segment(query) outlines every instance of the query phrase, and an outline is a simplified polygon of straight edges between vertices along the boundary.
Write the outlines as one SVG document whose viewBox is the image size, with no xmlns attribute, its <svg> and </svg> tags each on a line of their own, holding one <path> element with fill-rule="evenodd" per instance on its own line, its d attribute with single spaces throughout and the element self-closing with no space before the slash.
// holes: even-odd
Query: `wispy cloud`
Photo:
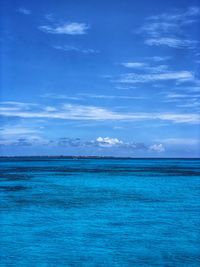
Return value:
<svg viewBox="0 0 200 267">
<path fill-rule="evenodd" d="M 24 127 L 20 125 L 6 125 L 0 128 L 0 145 L 3 146 L 7 145 L 18 146 L 28 146 L 36 144 L 48 144 L 47 139 L 41 137 L 41 133 L 40 129 L 36 129 L 27 127 Z"/>
<path fill-rule="evenodd" d="M 165 148 L 163 144 L 154 144 L 150 146 L 149 149 L 153 151 L 160 152 L 164 152 L 165 150 Z"/>
<path fill-rule="evenodd" d="M 14 101 L 3 101 L 1 102 L 0 103 L 0 110 L 1 112 L 6 111 L 17 111 L 15 112 L 23 110 L 25 111 L 32 110 L 34 106 L 35 109 L 38 105 L 39 104 L 27 103 L 20 102 Z"/>
<path fill-rule="evenodd" d="M 17 9 L 17 13 L 18 12 L 25 15 L 30 15 L 31 14 L 31 10 L 23 7 L 19 7 L 21 8 Z"/>
<path fill-rule="evenodd" d="M 18 125 L 16 126 L 5 126 L 1 128 L 0 129 L 0 134 L 1 136 L 5 136 L 22 135 L 28 135 L 33 133 L 37 133 L 40 131 L 36 129 L 32 129 L 25 127 L 23 127 Z"/>
<path fill-rule="evenodd" d="M 192 23 L 197 20 L 195 18 L 191 19 L 191 17 L 200 15 L 200 8 L 197 6 L 191 6 L 186 9 L 187 10 L 183 10 L 177 9 L 175 10 L 170 13 L 164 13 L 162 14 L 149 17 L 148 19 L 158 21 L 156 20 L 162 19 L 166 21 L 173 22 L 179 22 L 182 24 L 187 24 Z M 178 25 L 177 26 L 178 28 Z"/>
<path fill-rule="evenodd" d="M 95 94 L 83 93 L 78 94 L 82 97 L 89 98 L 110 99 L 127 99 L 125 100 L 132 99 L 144 99 L 147 97 L 143 96 L 136 96 L 120 95 L 107 95 Z"/>
<path fill-rule="evenodd" d="M 192 93 L 192 95 L 190 91 L 186 93 L 173 92 L 169 93 L 168 92 L 165 96 L 164 94 L 164 102 L 175 103 L 176 107 L 183 108 L 189 108 L 195 110 L 199 108 L 200 107 L 200 103 L 199 98 L 200 100 L 200 94 L 196 94 Z"/>
<path fill-rule="evenodd" d="M 146 71 L 153 73 L 163 72 L 164 71 L 168 70 L 168 65 L 161 65 L 153 66 L 147 63 L 143 62 L 124 62 L 120 64 L 125 67 L 126 67 L 126 68 L 139 70 Z"/>
<path fill-rule="evenodd" d="M 184 108 L 189 108 L 196 109 L 200 108 L 200 102 L 198 100 L 195 100 L 191 101 L 185 101 L 185 103 L 183 103 L 177 104 L 177 107 Z"/>
<path fill-rule="evenodd" d="M 120 63 L 122 66 L 130 70 L 128 73 L 123 73 L 117 78 L 113 78 L 112 76 L 111 82 L 116 82 L 119 86 L 120 84 L 127 85 L 131 86 L 130 85 L 146 83 L 150 83 L 154 86 L 155 86 L 159 85 L 156 83 L 160 82 L 159 87 L 161 86 L 161 81 L 164 85 L 164 82 L 166 82 L 170 81 L 175 82 L 177 86 L 185 82 L 192 84 L 191 87 L 195 87 L 195 91 L 198 86 L 198 80 L 195 72 L 188 70 L 171 70 L 169 65 L 163 64 L 158 64 L 159 60 L 165 60 L 162 58 L 153 60 L 151 57 L 151 62 L 145 61 L 147 62 L 133 62 L 129 61 Z"/>
<path fill-rule="evenodd" d="M 78 138 L 71 138 L 65 137 L 53 139 L 44 138 L 40 136 L 35 136 L 30 134 L 20 138 L 17 134 L 14 138 L 0 138 L 0 146 L 18 146 L 22 147 L 31 146 L 38 146 L 60 147 L 77 148 L 81 149 L 82 148 L 86 149 L 93 148 L 98 148 L 106 150 L 115 149 L 119 149 L 119 151 L 134 151 L 139 150 L 148 152 L 149 151 L 157 153 L 164 152 L 165 148 L 163 144 L 156 143 L 154 144 L 149 144 L 133 142 L 126 142 L 114 137 L 98 137 L 94 140 L 85 140 Z"/>
<path fill-rule="evenodd" d="M 116 82 L 133 84 L 136 83 L 144 83 L 158 81 L 169 81 L 169 80 L 181 82 L 189 81 L 193 81 L 194 80 L 194 76 L 192 72 L 188 71 L 177 71 L 173 72 L 157 73 L 148 74 L 144 74 L 132 73 L 122 74 L 120 79 Z"/>
<path fill-rule="evenodd" d="M 174 93 L 170 93 L 165 96 L 168 98 L 172 98 L 181 99 L 181 101 L 184 97 L 186 99 L 190 98 L 188 99 L 195 98 L 200 98 L 200 94 L 186 94 Z"/>
<path fill-rule="evenodd" d="M 6 105 L 15 106 L 17 108 L 21 108 L 21 107 L 25 108 L 29 108 L 33 106 L 37 106 L 39 104 L 27 102 L 26 103 L 22 102 L 14 101 L 1 101 L 0 104 L 2 105 Z"/>
<path fill-rule="evenodd" d="M 61 94 L 47 93 L 40 96 L 43 98 L 55 99 L 60 100 L 79 100 L 83 99 L 79 96 L 72 96 Z"/>
<path fill-rule="evenodd" d="M 199 114 L 193 113 L 172 113 L 168 112 L 150 113 L 143 112 L 138 113 L 124 112 L 119 112 L 96 106 L 90 106 L 69 104 L 65 104 L 58 107 L 54 110 L 54 109 L 49 110 L 46 106 L 42 106 L 38 109 L 27 110 L 22 107 L 18 110 L 11 110 L 9 106 L 0 111 L 0 115 L 6 117 L 12 117 L 28 119 L 32 118 L 33 119 L 43 118 L 50 119 L 73 120 L 86 121 L 86 120 L 91 121 L 106 121 L 110 120 L 117 121 L 141 121 L 158 120 L 167 121 L 175 123 L 197 124 L 200 122 L 200 118 Z"/>
<path fill-rule="evenodd" d="M 148 17 L 147 21 L 141 29 L 140 32 L 144 34 L 145 38 L 145 44 L 150 45 L 154 45 L 158 46 L 163 45 L 173 48 L 187 48 L 192 49 L 196 47 L 198 43 L 198 41 L 190 39 L 189 40 L 186 36 L 189 34 L 185 34 L 185 30 L 186 26 L 191 25 L 197 21 L 200 13 L 200 7 L 189 7 L 186 11 L 180 10 L 175 10 L 170 13 L 166 13 L 154 16 Z"/>
<path fill-rule="evenodd" d="M 116 147 L 128 149 L 135 150 L 147 150 L 155 152 L 164 152 L 165 150 L 165 148 L 163 144 L 156 144 L 148 145 L 143 143 L 127 142 L 122 141 L 117 138 L 103 137 L 98 137 L 95 141 L 91 141 L 91 144 L 101 147 L 108 148 L 112 147 Z"/>
<path fill-rule="evenodd" d="M 188 138 L 169 138 L 165 139 L 159 140 L 163 142 L 161 143 L 172 145 L 187 145 L 185 146 L 192 145 L 196 145 L 200 144 L 200 140 L 196 139 Z"/>
<path fill-rule="evenodd" d="M 172 48 L 187 48 L 192 49 L 196 47 L 196 46 L 199 42 L 197 41 L 184 39 L 184 40 L 173 37 L 162 37 L 160 38 L 152 38 L 145 40 L 145 44 L 152 46 L 155 45 L 157 46 L 164 45 L 168 46 Z"/>
<path fill-rule="evenodd" d="M 67 52 L 78 52 L 86 54 L 92 54 L 97 53 L 99 52 L 93 49 L 86 49 L 75 46 L 65 45 L 57 45 L 52 47 L 55 48 L 55 49 Z"/>
<path fill-rule="evenodd" d="M 180 85 L 182 86 L 177 86 L 173 89 L 179 94 L 186 94 L 195 95 L 199 93 L 200 95 L 200 87 L 196 85 L 195 86 L 196 80 L 196 78 L 194 82 L 194 83 L 188 86 L 186 86 Z M 165 92 L 168 94 L 169 94 L 169 92 Z M 175 92 L 171 92 L 172 94 Z"/>
<path fill-rule="evenodd" d="M 17 135 L 15 138 L 0 138 L 0 146 L 22 146 L 20 147 L 27 146 L 33 146 L 38 145 L 42 146 L 45 145 L 45 146 L 49 144 L 50 141 L 45 138 L 39 137 L 41 136 L 33 135 L 28 135 L 24 137 L 19 137 L 18 139 Z"/>
<path fill-rule="evenodd" d="M 79 93 L 73 96 L 68 95 L 50 94 L 45 94 L 41 96 L 41 97 L 53 99 L 66 100 L 85 100 L 89 98 L 106 99 L 146 99 L 146 97 L 144 96 L 138 96 L 120 95 L 107 95 L 99 94 L 83 93 Z"/>
<path fill-rule="evenodd" d="M 149 65 L 147 63 L 139 62 L 125 62 L 121 63 L 121 65 L 127 68 L 134 68 L 139 69 L 147 67 Z"/>
<path fill-rule="evenodd" d="M 146 59 L 152 60 L 156 62 L 166 61 L 171 59 L 171 56 L 155 56 L 151 57 L 147 57 Z"/>
<path fill-rule="evenodd" d="M 45 15 L 45 19 L 52 22 L 55 21 L 55 15 L 52 13 L 48 13 Z"/>
<path fill-rule="evenodd" d="M 89 25 L 88 25 L 84 23 L 72 22 L 65 22 L 67 23 L 52 25 L 44 25 L 39 27 L 39 29 L 47 33 L 54 34 L 58 34 L 75 35 L 82 35 L 86 34 L 88 29 L 90 28 Z"/>
</svg>

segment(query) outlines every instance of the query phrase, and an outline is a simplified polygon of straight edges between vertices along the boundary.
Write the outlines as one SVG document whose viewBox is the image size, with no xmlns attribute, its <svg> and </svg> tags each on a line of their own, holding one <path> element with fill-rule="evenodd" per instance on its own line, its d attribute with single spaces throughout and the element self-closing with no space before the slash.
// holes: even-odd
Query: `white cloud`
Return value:
<svg viewBox="0 0 200 267">
<path fill-rule="evenodd" d="M 165 61 L 171 59 L 171 56 L 152 56 L 154 57 L 149 57 L 146 59 L 150 59 L 156 62 Z"/>
<path fill-rule="evenodd" d="M 154 67 L 150 66 L 148 69 L 145 69 L 152 73 L 159 73 L 165 71 L 169 70 L 168 69 L 168 65 L 159 65 L 157 66 L 152 66 Z"/>
<path fill-rule="evenodd" d="M 117 82 L 124 83 L 131 83 L 129 84 L 136 83 L 143 83 L 157 81 L 162 81 L 173 80 L 181 82 L 188 81 L 192 81 L 194 80 L 194 76 L 192 72 L 186 71 L 179 71 L 175 72 L 170 72 L 155 74 L 157 73 L 149 74 L 139 74 L 133 73 L 123 74 L 121 75 L 121 79 Z"/>
<path fill-rule="evenodd" d="M 29 135 L 31 134 L 24 136 L 15 136 L 8 138 L 1 138 L 0 141 L 0 146 L 26 146 L 43 145 L 47 145 L 49 144 L 49 140 L 46 138 L 42 138 L 41 136 L 35 135 Z"/>
<path fill-rule="evenodd" d="M 6 126 L 0 128 L 0 145 L 24 145 L 24 146 L 36 144 L 46 144 L 48 143 L 47 139 L 44 138 L 40 136 L 41 133 L 40 129 L 36 129 L 25 127 L 18 125 L 4 125 Z"/>
<path fill-rule="evenodd" d="M 172 31 L 178 27 L 176 26 L 178 25 L 167 22 L 162 22 L 158 21 L 160 22 L 150 22 L 143 27 L 142 30 L 148 34 L 150 36 L 154 37 L 154 38 L 158 37 L 162 34 L 166 34 L 171 31 Z"/>
<path fill-rule="evenodd" d="M 19 135 L 26 135 L 34 133 L 39 132 L 38 130 L 19 126 L 5 126 L 1 128 L 0 129 L 0 135 L 2 136 L 6 136 L 10 135 L 8 136 Z"/>
<path fill-rule="evenodd" d="M 196 47 L 198 43 L 196 40 L 191 40 L 185 32 L 186 30 L 185 26 L 191 25 L 199 20 L 197 16 L 200 14 L 200 7 L 190 7 L 184 11 L 182 10 L 176 10 L 171 12 L 153 16 L 147 18 L 147 22 L 143 26 L 140 31 L 140 33 L 143 33 L 145 38 L 145 44 L 150 45 L 154 45 L 158 46 L 163 45 L 173 48 L 177 48 L 181 49 L 185 48 L 192 49 Z"/>
<path fill-rule="evenodd" d="M 69 23 L 66 23 L 54 26 L 44 25 L 45 26 L 40 26 L 39 29 L 47 33 L 55 34 L 59 34 L 76 35 L 81 35 L 86 34 L 88 29 L 90 28 L 87 24 L 83 23 L 71 22 L 72 23 L 68 22 Z"/>
<path fill-rule="evenodd" d="M 200 94 L 186 94 L 174 93 L 170 93 L 165 96 L 168 98 L 174 98 L 181 99 L 185 98 L 189 99 L 194 98 L 200 98 Z"/>
<path fill-rule="evenodd" d="M 138 69 L 139 68 L 143 68 L 147 66 L 148 64 L 141 62 L 125 62 L 120 64 L 123 66 L 129 68 L 134 68 Z"/>
<path fill-rule="evenodd" d="M 119 95 L 101 95 L 97 94 L 81 93 L 83 94 L 78 94 L 81 96 L 87 98 L 92 98 L 107 99 L 145 99 L 146 97 L 137 96 Z"/>
<path fill-rule="evenodd" d="M 99 146 L 104 147 L 109 147 L 121 145 L 123 144 L 123 142 L 116 138 L 111 138 L 107 137 L 103 138 L 104 137 L 98 137 L 95 142 L 99 144 Z"/>
<path fill-rule="evenodd" d="M 193 86 L 184 88 L 182 88 L 192 92 L 199 92 L 200 94 L 200 87 L 198 86 Z"/>
<path fill-rule="evenodd" d="M 15 101 L 3 101 L 1 102 L 0 103 L 2 105 L 9 105 L 13 106 L 17 108 L 21 108 L 21 107 L 25 108 L 29 108 L 33 106 L 37 106 L 37 105 L 36 103 L 32 103 L 26 102 L 27 103 Z"/>
<path fill-rule="evenodd" d="M 53 99 L 68 100 L 82 100 L 90 98 L 109 99 L 144 99 L 147 97 L 137 96 L 119 95 L 102 95 L 98 94 L 84 93 L 80 93 L 74 96 L 63 95 L 55 94 L 45 94 L 41 96 L 41 97 Z M 134 87 L 130 87 L 131 89 Z"/>
<path fill-rule="evenodd" d="M 138 69 L 143 71 L 147 71 L 151 73 L 156 73 L 164 71 L 168 69 L 168 66 L 166 65 L 162 65 L 152 66 L 147 63 L 141 62 L 123 62 L 125 63 L 121 63 L 121 65 L 127 68 Z"/>
<path fill-rule="evenodd" d="M 157 45 L 155 46 L 165 45 L 172 48 L 187 48 L 191 49 L 195 48 L 198 43 L 199 43 L 198 41 L 183 39 L 181 39 L 173 37 L 163 37 L 159 38 L 152 38 L 145 40 L 145 44 L 150 45 Z"/>
<path fill-rule="evenodd" d="M 196 145 L 200 144 L 200 140 L 196 139 L 186 138 L 169 138 L 165 139 L 162 139 L 162 142 L 166 144 L 173 145 Z"/>
<path fill-rule="evenodd" d="M 178 114 L 174 113 L 166 113 L 164 114 L 158 114 L 156 117 L 161 120 L 171 121 L 177 123 L 185 123 L 194 124 L 192 123 L 199 124 L 200 122 L 200 115 L 198 114 L 189 114 L 185 113 L 187 114 L 176 113 Z"/>
<path fill-rule="evenodd" d="M 158 152 L 164 152 L 165 150 L 165 146 L 164 148 L 163 144 L 153 144 L 155 145 L 151 145 L 149 148 L 149 150 L 155 151 Z"/>
<path fill-rule="evenodd" d="M 49 110 L 46 106 L 37 107 L 37 109 L 27 110 L 23 107 L 19 110 L 10 110 L 9 105 L 6 111 L 6 107 L 0 111 L 0 116 L 11 117 L 15 117 L 27 119 L 30 118 L 36 119 L 41 118 L 69 120 L 73 120 L 104 121 L 108 120 L 125 121 L 158 120 L 169 121 L 175 123 L 182 123 L 197 124 L 200 122 L 200 118 L 199 114 L 193 113 L 149 113 L 145 113 L 139 112 L 141 113 L 121 112 L 113 111 L 105 108 L 94 106 L 90 106 L 69 104 L 61 105 L 54 110 L 53 109 Z"/>
<path fill-rule="evenodd" d="M 55 107 L 49 106 L 47 106 L 43 108 L 45 111 L 49 112 L 53 112 L 57 110 Z"/>
<path fill-rule="evenodd" d="M 200 15 L 200 8 L 196 6 L 191 6 L 191 8 L 190 6 L 186 12 L 186 15 L 192 16 L 193 15 Z"/>
<path fill-rule="evenodd" d="M 177 93 L 170 93 L 166 95 L 165 98 L 164 102 L 171 102 L 176 104 L 176 107 L 185 108 L 190 108 L 194 109 L 194 110 L 199 108 L 200 107 L 200 103 L 199 98 L 200 98 L 200 94 L 191 94 L 187 93 L 183 94 Z"/>
<path fill-rule="evenodd" d="M 0 146 L 22 146 L 20 147 L 29 146 L 47 146 L 56 147 L 54 146 L 63 147 L 68 147 L 85 148 L 83 149 L 90 148 L 99 148 L 108 150 L 113 148 L 118 149 L 122 151 L 127 151 L 125 150 L 131 151 L 140 150 L 144 151 L 163 152 L 165 147 L 161 144 L 147 145 L 143 143 L 127 142 L 122 141 L 117 138 L 103 137 L 99 137 L 94 140 L 82 140 L 79 138 L 71 138 L 65 137 L 53 139 L 50 140 L 37 135 L 28 134 L 27 136 L 20 136 L 16 135 L 11 137 L 0 138 Z"/>
<path fill-rule="evenodd" d="M 31 10 L 28 9 L 23 7 L 20 7 L 17 11 L 22 14 L 26 15 L 30 15 L 31 14 Z"/>
<path fill-rule="evenodd" d="M 71 96 L 60 94 L 49 93 L 41 95 L 41 97 L 46 98 L 54 99 L 63 100 L 81 100 L 82 98 L 75 96 Z"/>
<path fill-rule="evenodd" d="M 0 107 L 0 112 L 4 112 L 5 110 L 5 112 L 10 111 L 19 111 L 19 108 L 17 107 Z"/>
<path fill-rule="evenodd" d="M 60 46 L 62 45 L 56 45 L 58 46 L 53 46 L 54 49 L 55 47 L 55 49 L 67 52 L 71 51 L 74 52 L 78 52 L 86 54 L 92 54 L 97 53 L 99 52 L 93 49 L 87 49 L 76 47 L 77 46 L 64 45 Z"/>
<path fill-rule="evenodd" d="M 115 88 L 118 90 L 132 90 L 133 88 L 133 90 L 137 89 L 137 86 L 127 85 L 128 84 L 121 85 L 123 84 L 118 84 L 118 86 L 117 84 Z"/>
<path fill-rule="evenodd" d="M 172 22 L 180 22 L 181 24 L 190 23 L 191 19 L 190 17 L 196 16 L 200 15 L 200 8 L 197 6 L 190 6 L 185 10 L 177 9 L 170 13 L 165 13 L 158 15 L 149 17 L 148 19 L 153 20 L 162 20 Z M 193 20 L 192 21 L 193 23 Z"/>
<path fill-rule="evenodd" d="M 192 109 L 200 108 L 200 102 L 196 100 L 188 102 L 187 102 L 183 104 L 177 104 L 177 107 L 186 108 L 194 108 Z"/>
</svg>

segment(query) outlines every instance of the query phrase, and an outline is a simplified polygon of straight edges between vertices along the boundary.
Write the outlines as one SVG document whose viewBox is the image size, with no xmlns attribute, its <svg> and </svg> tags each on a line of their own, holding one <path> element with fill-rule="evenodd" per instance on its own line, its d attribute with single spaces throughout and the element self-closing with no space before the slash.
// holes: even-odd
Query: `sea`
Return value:
<svg viewBox="0 0 200 267">
<path fill-rule="evenodd" d="M 1 173 L 0 178 L 0 201 L 1 205 L 0 226 L 0 266 L 35 267 L 74 266 L 95 267 L 162 266 L 169 267 L 200 266 L 200 159 L 140 159 L 94 158 L 36 157 L 1 157 L 0 162 Z"/>
</svg>

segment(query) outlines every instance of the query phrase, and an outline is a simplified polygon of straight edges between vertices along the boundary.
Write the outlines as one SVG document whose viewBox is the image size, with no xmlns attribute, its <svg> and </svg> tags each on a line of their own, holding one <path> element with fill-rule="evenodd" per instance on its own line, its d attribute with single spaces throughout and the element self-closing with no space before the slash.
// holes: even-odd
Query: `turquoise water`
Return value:
<svg viewBox="0 0 200 267">
<path fill-rule="evenodd" d="M 156 159 L 132 159 L 81 159 L 77 160 L 60 158 L 0 158 L 1 172 L 0 188 L 1 206 L 0 228 L 1 254 L 0 266 L 49 266 L 104 266 L 108 267 L 145 266 L 200 266 L 200 175 L 200 160 L 164 159 L 160 160 Z"/>
</svg>

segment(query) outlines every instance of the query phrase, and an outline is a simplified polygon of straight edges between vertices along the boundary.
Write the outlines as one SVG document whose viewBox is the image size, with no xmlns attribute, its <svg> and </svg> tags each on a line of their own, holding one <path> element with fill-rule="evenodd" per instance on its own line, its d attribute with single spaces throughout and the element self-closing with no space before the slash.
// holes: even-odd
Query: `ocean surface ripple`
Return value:
<svg viewBox="0 0 200 267">
<path fill-rule="evenodd" d="M 0 158 L 1 173 L 0 178 L 0 197 L 1 201 L 0 232 L 0 266 L 50 267 L 55 266 L 115 267 L 140 266 L 164 266 L 169 267 L 200 266 L 200 159 L 79 159 L 34 157 L 32 158 Z"/>
</svg>

